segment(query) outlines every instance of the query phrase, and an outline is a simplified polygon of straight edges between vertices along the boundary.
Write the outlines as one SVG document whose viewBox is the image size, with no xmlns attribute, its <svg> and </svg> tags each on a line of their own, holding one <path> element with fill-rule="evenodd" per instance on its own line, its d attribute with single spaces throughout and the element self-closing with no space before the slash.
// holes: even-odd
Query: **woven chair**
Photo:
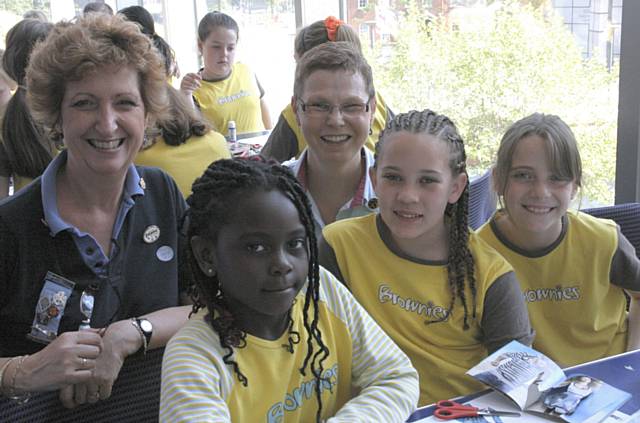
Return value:
<svg viewBox="0 0 640 423">
<path fill-rule="evenodd" d="M 618 205 L 592 208 L 580 210 L 596 217 L 610 219 L 616 222 L 620 227 L 621 232 L 635 248 L 636 254 L 640 259 L 640 203 L 626 203 Z M 631 302 L 629 296 L 625 293 L 627 300 L 627 311 Z"/>
<path fill-rule="evenodd" d="M 640 258 L 640 203 L 627 203 L 618 205 L 594 208 L 583 209 L 581 211 L 600 218 L 604 218 L 614 220 L 620 227 L 622 233 L 634 247 L 636 251 L 636 255 Z"/>
<path fill-rule="evenodd" d="M 162 358 L 164 349 L 156 349 L 149 352 L 145 355 L 137 354 L 126 359 L 118 378 L 114 384 L 111 397 L 106 400 L 69 410 L 63 407 L 58 397 L 58 391 L 34 394 L 32 398 L 25 404 L 19 404 L 0 396 L 0 422 L 23 423 L 83 423 L 87 422 L 96 423 L 158 422 L 159 408 Z"/>
<path fill-rule="evenodd" d="M 492 186 L 491 168 L 481 176 L 470 181 L 469 192 L 469 211 L 468 224 L 472 229 L 476 230 L 489 219 L 496 210 L 497 198 Z"/>
</svg>

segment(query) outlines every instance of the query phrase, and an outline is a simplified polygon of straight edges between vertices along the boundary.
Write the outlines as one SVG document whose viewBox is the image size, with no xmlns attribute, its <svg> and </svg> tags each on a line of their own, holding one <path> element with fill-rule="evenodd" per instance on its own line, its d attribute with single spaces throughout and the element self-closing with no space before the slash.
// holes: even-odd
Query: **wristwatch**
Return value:
<svg viewBox="0 0 640 423">
<path fill-rule="evenodd" d="M 132 318 L 131 321 L 132 325 L 137 329 L 140 335 L 142 340 L 142 345 L 143 351 L 146 355 L 153 331 L 153 326 L 150 321 L 144 318 Z"/>
</svg>

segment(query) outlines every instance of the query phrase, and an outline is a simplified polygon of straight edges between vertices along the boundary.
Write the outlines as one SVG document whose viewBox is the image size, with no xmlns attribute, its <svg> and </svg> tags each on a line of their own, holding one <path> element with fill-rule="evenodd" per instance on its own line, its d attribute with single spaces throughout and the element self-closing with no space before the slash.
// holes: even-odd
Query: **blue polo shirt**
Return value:
<svg viewBox="0 0 640 423">
<path fill-rule="evenodd" d="M 98 276 L 105 275 L 107 270 L 107 264 L 111 257 L 115 256 L 119 247 L 115 241 L 117 239 L 128 212 L 134 204 L 134 196 L 145 194 L 141 186 L 141 179 L 134 165 L 130 165 L 127 171 L 121 203 L 115 221 L 111 237 L 111 248 L 110 257 L 107 256 L 93 236 L 80 230 L 62 219 L 58 211 L 56 193 L 56 186 L 58 170 L 67 162 L 67 152 L 63 151 L 55 157 L 45 170 L 41 178 L 41 192 L 45 223 L 48 227 L 52 237 L 63 231 L 69 232 L 85 264 Z"/>
</svg>

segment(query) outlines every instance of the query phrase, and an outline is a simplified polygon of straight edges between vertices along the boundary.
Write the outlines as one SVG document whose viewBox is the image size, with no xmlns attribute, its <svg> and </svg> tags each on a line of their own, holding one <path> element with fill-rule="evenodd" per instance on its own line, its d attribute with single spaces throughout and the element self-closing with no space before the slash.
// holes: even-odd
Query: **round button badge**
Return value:
<svg viewBox="0 0 640 423">
<path fill-rule="evenodd" d="M 162 246 L 156 251 L 156 255 L 159 260 L 163 262 L 167 262 L 171 260 L 174 256 L 174 252 L 172 248 L 170 246 L 164 245 L 166 246 Z"/>
</svg>

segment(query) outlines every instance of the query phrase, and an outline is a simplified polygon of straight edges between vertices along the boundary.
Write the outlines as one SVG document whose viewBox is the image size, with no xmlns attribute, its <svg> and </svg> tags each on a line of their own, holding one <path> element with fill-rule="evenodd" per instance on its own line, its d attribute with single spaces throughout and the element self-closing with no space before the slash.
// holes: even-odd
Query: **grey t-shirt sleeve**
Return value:
<svg viewBox="0 0 640 423">
<path fill-rule="evenodd" d="M 482 320 L 483 342 L 490 354 L 511 341 L 516 340 L 523 344 L 530 346 L 533 341 L 535 333 L 531 326 L 524 297 L 520 289 L 520 285 L 513 271 L 509 271 L 497 278 L 489 288 L 485 296 L 484 309 Z"/>
<path fill-rule="evenodd" d="M 640 261 L 637 256 L 635 249 L 628 239 L 623 235 L 618 226 L 618 247 L 612 259 L 610 274 L 610 280 L 612 284 L 624 289 L 632 291 L 640 291 Z"/>
<path fill-rule="evenodd" d="M 281 163 L 292 158 L 298 154 L 298 146 L 297 137 L 282 114 L 280 114 L 278 121 L 269 136 L 267 141 L 261 150 L 260 153 L 263 157 L 276 160 Z"/>
<path fill-rule="evenodd" d="M 393 120 L 395 116 L 395 114 L 389 106 L 387 104 L 386 109 L 386 117 L 385 126 L 386 128 L 386 124 Z"/>
<path fill-rule="evenodd" d="M 256 75 L 255 78 L 259 91 L 260 95 L 259 98 L 262 99 L 264 97 L 265 93 L 265 92 Z"/>
<path fill-rule="evenodd" d="M 334 250 L 324 238 L 325 237 L 320 237 L 318 241 L 318 245 L 319 261 L 320 265 L 329 271 L 339 280 L 346 286 L 348 287 L 348 285 L 341 273 Z"/>
</svg>

